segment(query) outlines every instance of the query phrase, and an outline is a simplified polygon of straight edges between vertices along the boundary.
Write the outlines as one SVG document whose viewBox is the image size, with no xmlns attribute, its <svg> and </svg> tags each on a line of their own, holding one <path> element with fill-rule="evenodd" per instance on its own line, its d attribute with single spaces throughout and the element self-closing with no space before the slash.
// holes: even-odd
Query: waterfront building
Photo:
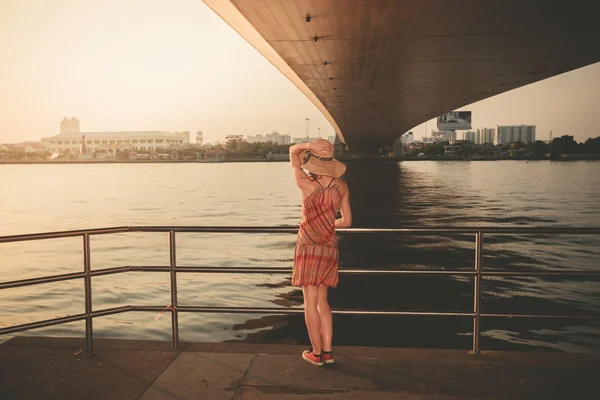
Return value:
<svg viewBox="0 0 600 400">
<path fill-rule="evenodd" d="M 248 135 L 246 141 L 249 143 L 266 143 L 266 137 L 263 135 Z"/>
<path fill-rule="evenodd" d="M 518 142 L 527 143 L 531 143 L 535 142 L 536 125 L 520 125 L 518 126 L 497 126 L 497 144 L 508 144 Z"/>
<path fill-rule="evenodd" d="M 203 132 L 201 131 L 197 131 L 196 138 L 196 144 L 198 147 L 202 147 L 204 142 L 203 141 Z"/>
<path fill-rule="evenodd" d="M 82 149 L 83 140 L 85 140 L 86 150 L 89 153 L 99 150 L 139 150 L 146 151 L 178 149 L 182 147 L 184 139 L 172 133 L 160 131 L 125 131 L 123 132 L 67 132 L 58 134 L 51 137 L 42 139 L 42 143 L 47 147 L 49 152 L 68 153 L 80 153 Z"/>
<path fill-rule="evenodd" d="M 258 135 L 254 136 L 250 135 L 246 138 L 248 143 L 262 143 L 271 142 L 275 144 L 282 145 L 291 145 L 291 138 L 289 134 L 281 134 L 275 131 L 270 134 L 264 135 Z"/>
<path fill-rule="evenodd" d="M 0 145 L 0 151 L 13 152 L 20 152 L 31 153 L 44 152 L 49 151 L 47 147 L 41 142 L 27 141 L 25 142 L 9 144 L 7 143 Z"/>
<path fill-rule="evenodd" d="M 74 133 L 72 132 L 79 133 L 80 131 L 80 121 L 76 118 L 74 117 L 70 119 L 64 117 L 60 124 L 60 132 L 63 133 Z"/>
<path fill-rule="evenodd" d="M 444 142 L 446 141 L 452 144 L 456 141 L 456 131 L 433 131 L 432 129 L 431 134 L 432 142 Z"/>
<path fill-rule="evenodd" d="M 407 147 L 410 143 L 414 142 L 414 137 L 413 132 L 407 132 L 401 136 L 400 140 L 403 146 Z"/>
<path fill-rule="evenodd" d="M 190 144 L 190 132 L 188 131 L 182 131 L 180 132 L 175 132 L 174 134 L 177 136 L 182 138 L 183 140 L 183 144 L 185 145 Z"/>
<path fill-rule="evenodd" d="M 275 144 L 282 145 L 287 145 L 291 144 L 291 139 L 290 135 L 282 135 L 275 131 L 270 134 L 265 135 L 267 142 L 271 142 Z"/>
<path fill-rule="evenodd" d="M 457 144 L 453 144 L 453 145 L 444 146 L 444 154 L 446 157 L 453 158 L 461 157 L 462 155 L 462 145 Z M 469 139 L 464 139 L 467 140 Z"/>
<path fill-rule="evenodd" d="M 293 144 L 310 142 L 314 141 L 320 138 L 316 137 L 308 137 L 308 138 L 308 140 L 306 136 L 302 137 L 294 137 L 292 140 Z"/>
<path fill-rule="evenodd" d="M 424 149 L 426 146 L 427 142 L 421 141 L 414 141 L 407 145 L 407 150 L 411 151 L 417 149 Z"/>
</svg>

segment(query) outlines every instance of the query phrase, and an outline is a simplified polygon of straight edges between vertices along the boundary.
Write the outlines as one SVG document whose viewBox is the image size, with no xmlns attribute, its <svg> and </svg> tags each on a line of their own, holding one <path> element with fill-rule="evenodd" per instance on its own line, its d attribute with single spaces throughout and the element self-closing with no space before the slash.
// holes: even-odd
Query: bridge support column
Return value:
<svg viewBox="0 0 600 400">
<path fill-rule="evenodd" d="M 397 158 L 395 159 L 401 158 L 405 155 L 404 154 L 403 146 L 400 140 L 398 140 L 394 142 L 392 146 L 393 158 Z"/>
<path fill-rule="evenodd" d="M 338 137 L 336 135 L 334 143 L 334 157 L 337 159 L 341 159 L 345 158 L 345 152 L 346 144 L 340 141 Z"/>
</svg>

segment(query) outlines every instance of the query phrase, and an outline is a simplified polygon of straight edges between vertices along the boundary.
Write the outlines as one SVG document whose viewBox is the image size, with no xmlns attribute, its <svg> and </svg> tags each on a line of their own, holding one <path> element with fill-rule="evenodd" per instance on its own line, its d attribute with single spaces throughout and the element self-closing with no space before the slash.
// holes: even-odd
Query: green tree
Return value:
<svg viewBox="0 0 600 400">
<path fill-rule="evenodd" d="M 426 147 L 424 152 L 426 156 L 436 156 L 445 154 L 444 145 L 449 145 L 448 141 L 442 143 L 438 143 L 428 144 Z"/>
<path fill-rule="evenodd" d="M 578 152 L 578 145 L 572 136 L 564 135 L 559 138 L 554 138 L 549 147 L 551 153 L 556 154 L 572 154 Z"/>
<path fill-rule="evenodd" d="M 539 157 L 544 157 L 545 154 L 550 152 L 549 147 L 545 142 L 538 140 L 537 141 L 531 144 L 529 148 L 530 152 L 535 155 Z"/>
<path fill-rule="evenodd" d="M 600 137 L 596 137 L 598 138 L 589 138 L 584 144 L 585 152 L 588 153 L 596 154 L 600 154 Z"/>
</svg>

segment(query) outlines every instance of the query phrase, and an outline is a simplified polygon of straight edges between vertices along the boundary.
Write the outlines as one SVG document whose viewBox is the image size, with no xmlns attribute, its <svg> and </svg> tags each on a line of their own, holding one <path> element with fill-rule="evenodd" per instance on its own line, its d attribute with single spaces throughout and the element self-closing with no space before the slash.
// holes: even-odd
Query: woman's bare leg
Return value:
<svg viewBox="0 0 600 400">
<path fill-rule="evenodd" d="M 324 286 L 319 286 L 317 289 L 318 294 L 317 299 L 317 309 L 320 317 L 320 321 L 321 331 L 320 330 L 321 337 L 322 349 L 325 351 L 331 351 L 332 347 L 332 337 L 333 333 L 332 320 L 332 315 L 330 307 L 327 298 L 328 288 Z"/>
<path fill-rule="evenodd" d="M 315 354 L 321 354 L 322 350 L 321 335 L 320 336 L 321 327 L 321 323 L 318 308 L 317 310 L 318 294 L 317 287 L 311 286 L 303 286 L 303 291 L 305 311 L 305 320 L 314 355 Z"/>
</svg>

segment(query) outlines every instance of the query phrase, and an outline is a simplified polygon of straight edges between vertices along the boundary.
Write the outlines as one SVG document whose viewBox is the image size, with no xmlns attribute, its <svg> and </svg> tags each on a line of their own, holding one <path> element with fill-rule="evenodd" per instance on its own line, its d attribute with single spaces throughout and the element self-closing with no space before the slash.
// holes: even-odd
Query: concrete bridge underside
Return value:
<svg viewBox="0 0 600 400">
<path fill-rule="evenodd" d="M 391 143 L 406 131 L 431 118 L 479 100 L 600 61 L 600 30 L 596 2 L 587 0 L 313 0 L 203 0 L 292 81 L 320 110 L 334 127 L 339 138 L 353 149 L 373 149 Z"/>
</svg>

